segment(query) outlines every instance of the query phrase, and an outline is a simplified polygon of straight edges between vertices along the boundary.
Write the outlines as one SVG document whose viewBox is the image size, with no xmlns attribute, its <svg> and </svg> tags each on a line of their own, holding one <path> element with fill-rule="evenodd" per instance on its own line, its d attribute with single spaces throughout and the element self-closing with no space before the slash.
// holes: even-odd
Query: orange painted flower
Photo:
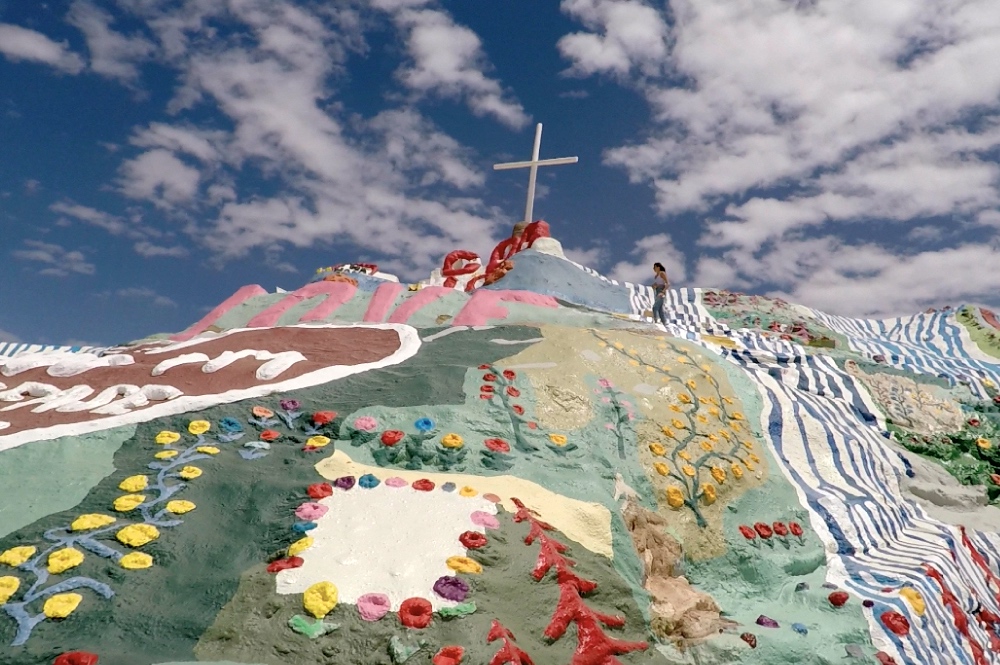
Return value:
<svg viewBox="0 0 1000 665">
<path fill-rule="evenodd" d="M 267 429 L 260 434 L 260 439 L 266 442 L 270 442 L 280 438 L 281 434 L 275 430 Z"/>
<path fill-rule="evenodd" d="M 274 416 L 274 412 L 266 407 L 260 406 L 254 406 L 251 410 L 253 415 L 258 418 L 270 418 Z"/>
</svg>

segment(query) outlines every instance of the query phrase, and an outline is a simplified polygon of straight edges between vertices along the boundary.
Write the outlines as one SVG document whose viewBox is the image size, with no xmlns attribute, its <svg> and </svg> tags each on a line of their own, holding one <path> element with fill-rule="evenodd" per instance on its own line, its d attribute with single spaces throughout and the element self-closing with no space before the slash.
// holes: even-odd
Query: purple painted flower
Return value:
<svg viewBox="0 0 1000 665">
<path fill-rule="evenodd" d="M 433 591 L 438 595 L 448 600 L 459 602 L 464 601 L 469 592 L 469 586 L 461 579 L 454 576 L 442 576 L 433 584 Z"/>
<path fill-rule="evenodd" d="M 301 405 L 299 401 L 294 399 L 281 399 L 280 404 L 281 408 L 286 411 L 295 411 L 299 409 Z"/>
<path fill-rule="evenodd" d="M 344 490 L 349 490 L 353 488 L 355 484 L 356 480 L 353 476 L 346 476 L 338 478 L 334 481 L 333 485 L 338 488 Z"/>
<path fill-rule="evenodd" d="M 378 426 L 376 419 L 370 416 L 361 416 L 354 421 L 354 428 L 359 431 L 370 432 L 374 431 Z"/>
<path fill-rule="evenodd" d="M 598 380 L 598 385 L 602 387 L 603 388 L 611 388 L 613 385 L 610 380 L 609 380 L 605 378 L 602 378 Z"/>
</svg>

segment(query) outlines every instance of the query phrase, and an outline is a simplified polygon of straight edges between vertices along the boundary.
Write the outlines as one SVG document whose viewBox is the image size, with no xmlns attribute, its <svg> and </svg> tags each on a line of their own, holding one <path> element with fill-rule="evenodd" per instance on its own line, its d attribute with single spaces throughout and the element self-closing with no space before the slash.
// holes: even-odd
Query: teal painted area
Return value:
<svg viewBox="0 0 1000 665">
<path fill-rule="evenodd" d="M 77 436 L 67 437 L 46 441 L 38 441 L 0 452 L 0 486 L 3 498 L 0 508 L 0 538 L 26 526 L 39 519 L 77 506 L 100 481 L 115 471 L 114 456 L 123 443 L 134 435 L 135 429 L 133 425 Z"/>
<path fill-rule="evenodd" d="M 363 321 L 371 300 L 373 292 L 359 289 L 355 292 L 354 296 L 340 307 L 330 316 L 325 319 L 326 322 L 340 324 L 352 324 Z"/>
<path fill-rule="evenodd" d="M 252 297 L 225 313 L 212 324 L 222 329 L 243 328 L 255 316 L 282 299 L 288 294 L 276 293 Z"/>
<path fill-rule="evenodd" d="M 237 663 L 230 661 L 186 661 L 182 662 L 160 663 L 156 665 L 261 665 L 257 663 Z"/>
<path fill-rule="evenodd" d="M 509 324 L 549 324 L 584 328 L 597 326 L 606 328 L 612 319 L 608 316 L 584 309 L 570 306 L 560 306 L 556 308 L 541 307 L 517 302 L 501 302 L 498 306 L 508 310 L 508 316 L 505 322 Z M 491 324 L 498 320 L 490 320 Z"/>
<path fill-rule="evenodd" d="M 460 291 L 454 290 L 425 305 L 413 314 L 406 323 L 419 328 L 439 326 L 441 322 L 436 321 L 440 315 L 449 317 L 446 323 L 450 322 L 466 304 L 469 300 L 469 296 Z"/>
<path fill-rule="evenodd" d="M 300 301 L 287 310 L 278 320 L 276 325 L 281 326 L 289 326 L 297 324 L 302 317 L 315 307 L 323 303 L 327 297 L 325 293 L 322 295 L 314 296 Z"/>
</svg>

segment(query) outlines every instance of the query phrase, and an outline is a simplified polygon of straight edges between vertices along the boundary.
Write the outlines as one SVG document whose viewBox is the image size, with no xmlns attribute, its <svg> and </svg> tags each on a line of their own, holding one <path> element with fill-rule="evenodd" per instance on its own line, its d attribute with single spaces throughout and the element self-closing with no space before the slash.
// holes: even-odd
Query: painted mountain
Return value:
<svg viewBox="0 0 1000 665">
<path fill-rule="evenodd" d="M 1000 664 L 1000 482 L 1000 324 L 990 311 L 969 307 L 880 321 L 840 318 L 774 299 L 686 287 L 668 292 L 666 326 L 651 323 L 649 288 L 610 280 L 564 258 L 554 240 L 512 256 L 499 277 L 476 289 L 437 278 L 407 286 L 369 266 L 333 266 L 293 293 L 245 286 L 188 330 L 111 348 L 49 348 L 0 344 L 0 657 L 2 665 L 146 665 L 171 663 L 489 665 L 740 664 Z"/>
</svg>

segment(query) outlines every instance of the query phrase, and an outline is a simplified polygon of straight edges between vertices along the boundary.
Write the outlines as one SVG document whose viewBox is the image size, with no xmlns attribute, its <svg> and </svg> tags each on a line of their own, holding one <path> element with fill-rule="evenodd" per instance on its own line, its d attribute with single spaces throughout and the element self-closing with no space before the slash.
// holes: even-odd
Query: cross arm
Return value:
<svg viewBox="0 0 1000 665">
<path fill-rule="evenodd" d="M 553 165 L 572 164 L 578 162 L 578 157 L 573 157 L 557 158 L 541 160 L 536 160 L 496 164 L 493 167 L 494 170 L 506 170 L 520 168 L 526 168 L 534 166 L 544 166 Z"/>
</svg>

